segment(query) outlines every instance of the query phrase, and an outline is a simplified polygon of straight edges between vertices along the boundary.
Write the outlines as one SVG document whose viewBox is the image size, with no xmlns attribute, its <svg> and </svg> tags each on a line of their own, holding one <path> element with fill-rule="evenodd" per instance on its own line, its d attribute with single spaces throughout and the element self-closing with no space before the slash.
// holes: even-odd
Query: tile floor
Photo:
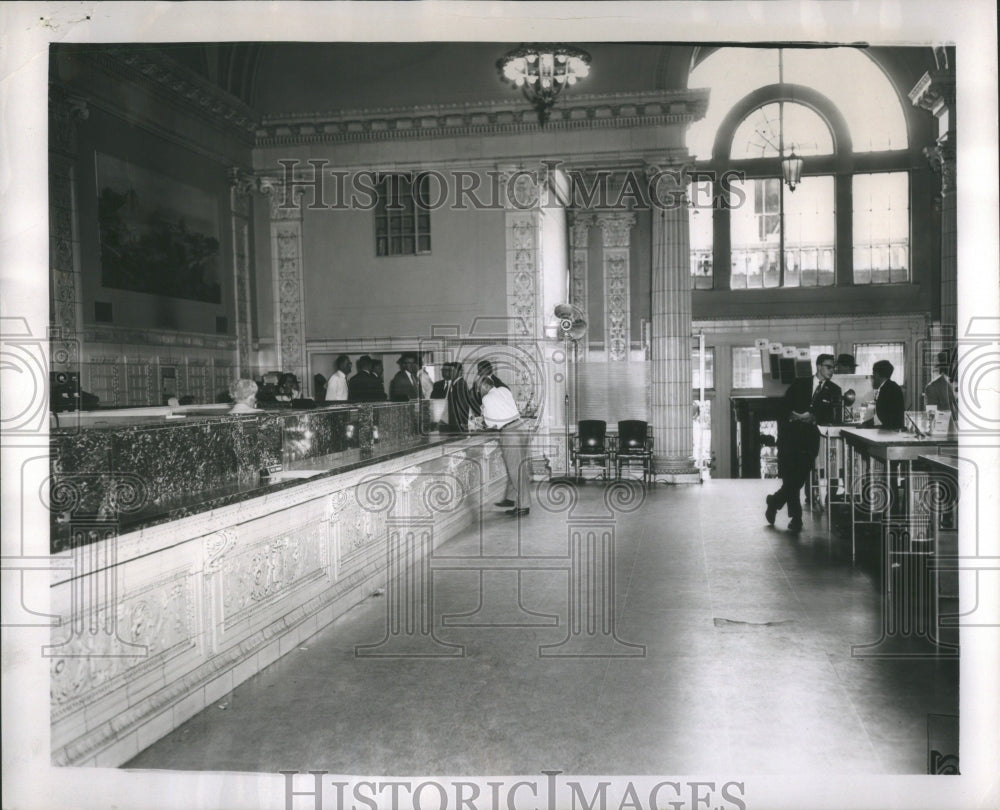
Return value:
<svg viewBox="0 0 1000 810">
<path fill-rule="evenodd" d="M 606 515 L 603 487 L 594 483 L 580 487 L 574 513 L 535 508 L 521 522 L 497 512 L 435 551 L 432 613 L 438 645 L 463 645 L 465 655 L 445 657 L 360 657 L 355 647 L 380 643 L 387 633 L 387 598 L 372 597 L 136 757 L 125 767 L 146 769 L 260 771 L 324 769 L 334 773 L 411 775 L 537 773 L 548 768 L 576 774 L 765 773 L 926 773 L 928 714 L 958 715 L 958 661 L 948 657 L 890 658 L 885 653 L 913 652 L 914 647 L 892 636 L 873 648 L 879 657 L 852 655 L 852 646 L 879 643 L 883 623 L 877 563 L 851 563 L 848 543 L 806 514 L 804 531 L 797 537 L 786 532 L 783 513 L 774 529 L 764 523 L 764 497 L 774 482 L 721 480 L 698 486 L 652 488 L 640 509 L 614 517 L 614 620 L 579 635 L 586 658 L 538 654 L 565 651 L 570 600 L 567 528 Z M 550 558 L 553 569 L 516 561 L 522 572 L 448 569 L 448 557 L 466 562 L 479 554 Z M 427 637 L 409 637 L 393 651 L 426 650 Z"/>
</svg>

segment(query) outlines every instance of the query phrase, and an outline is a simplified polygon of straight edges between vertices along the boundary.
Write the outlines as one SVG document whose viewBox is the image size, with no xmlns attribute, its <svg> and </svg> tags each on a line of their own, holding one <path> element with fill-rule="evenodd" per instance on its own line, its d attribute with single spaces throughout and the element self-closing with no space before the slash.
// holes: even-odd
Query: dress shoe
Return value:
<svg viewBox="0 0 1000 810">
<path fill-rule="evenodd" d="M 509 516 L 513 516 L 517 517 L 529 515 L 530 508 L 525 507 L 523 508 L 517 508 L 508 510 L 505 514 Z"/>
<path fill-rule="evenodd" d="M 495 503 L 495 506 L 499 508 L 510 508 L 515 506 L 515 502 L 510 499 L 504 499 L 500 501 Z"/>
<path fill-rule="evenodd" d="M 788 529 L 789 531 L 796 532 L 803 530 L 803 524 L 801 518 L 794 518 L 789 522 Z"/>
<path fill-rule="evenodd" d="M 777 510 L 773 503 L 774 499 L 774 495 L 768 495 L 766 498 L 767 508 L 765 514 L 768 524 L 773 526 L 776 518 Z"/>
</svg>

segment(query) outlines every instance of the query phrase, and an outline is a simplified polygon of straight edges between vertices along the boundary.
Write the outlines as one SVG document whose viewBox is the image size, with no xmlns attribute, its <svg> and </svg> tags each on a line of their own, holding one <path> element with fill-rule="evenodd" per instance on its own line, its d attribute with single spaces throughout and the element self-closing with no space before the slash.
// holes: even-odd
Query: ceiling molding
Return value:
<svg viewBox="0 0 1000 810">
<path fill-rule="evenodd" d="M 322 143 L 346 143 L 470 136 L 499 135 L 556 130 L 642 127 L 676 123 L 690 123 L 703 117 L 707 109 L 709 95 L 707 90 L 665 90 L 599 95 L 577 95 L 561 98 L 544 128 L 539 126 L 536 111 L 519 100 L 444 105 L 384 108 L 331 112 L 300 113 L 264 116 L 256 132 L 256 146 L 261 147 Z"/>
<path fill-rule="evenodd" d="M 94 64 L 109 73 L 126 79 L 132 83 L 156 93 L 181 108 L 211 122 L 220 128 L 236 133 L 242 140 L 250 141 L 257 127 L 258 114 L 237 98 L 178 62 L 149 48 L 138 49 L 122 45 L 103 45 L 99 48 L 82 50 L 81 54 Z"/>
</svg>

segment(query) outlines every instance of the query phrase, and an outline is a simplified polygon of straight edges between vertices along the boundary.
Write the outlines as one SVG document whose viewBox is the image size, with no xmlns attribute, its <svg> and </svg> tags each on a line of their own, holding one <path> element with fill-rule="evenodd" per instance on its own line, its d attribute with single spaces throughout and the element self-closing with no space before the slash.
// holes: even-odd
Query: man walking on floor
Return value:
<svg viewBox="0 0 1000 810">
<path fill-rule="evenodd" d="M 800 491 L 807 481 L 819 450 L 820 438 L 818 425 L 839 424 L 841 411 L 841 388 L 831 381 L 835 366 L 833 354 L 820 354 L 817 359 L 815 376 L 795 379 L 785 393 L 782 403 L 783 418 L 778 423 L 778 467 L 782 485 L 780 489 L 766 498 L 767 508 L 765 514 L 768 523 L 773 526 L 778 510 L 787 505 L 790 531 L 796 532 L 802 529 L 802 508 L 800 500 Z"/>
</svg>

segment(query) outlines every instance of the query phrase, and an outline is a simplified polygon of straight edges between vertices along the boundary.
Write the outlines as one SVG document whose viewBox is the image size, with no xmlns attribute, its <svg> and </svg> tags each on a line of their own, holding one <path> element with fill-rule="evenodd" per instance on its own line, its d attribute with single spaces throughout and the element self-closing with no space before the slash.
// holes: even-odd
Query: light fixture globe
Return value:
<svg viewBox="0 0 1000 810">
<path fill-rule="evenodd" d="M 571 46 L 547 43 L 522 45 L 504 55 L 496 63 L 499 76 L 504 81 L 519 89 L 536 110 L 540 126 L 544 126 L 548 120 L 556 98 L 564 87 L 572 85 L 589 74 L 591 57 L 587 52 Z"/>
<path fill-rule="evenodd" d="M 784 180 L 788 186 L 790 191 L 794 191 L 797 185 L 800 183 L 803 164 L 803 160 L 795 154 L 793 148 L 790 155 L 782 159 L 781 166 Z"/>
</svg>

